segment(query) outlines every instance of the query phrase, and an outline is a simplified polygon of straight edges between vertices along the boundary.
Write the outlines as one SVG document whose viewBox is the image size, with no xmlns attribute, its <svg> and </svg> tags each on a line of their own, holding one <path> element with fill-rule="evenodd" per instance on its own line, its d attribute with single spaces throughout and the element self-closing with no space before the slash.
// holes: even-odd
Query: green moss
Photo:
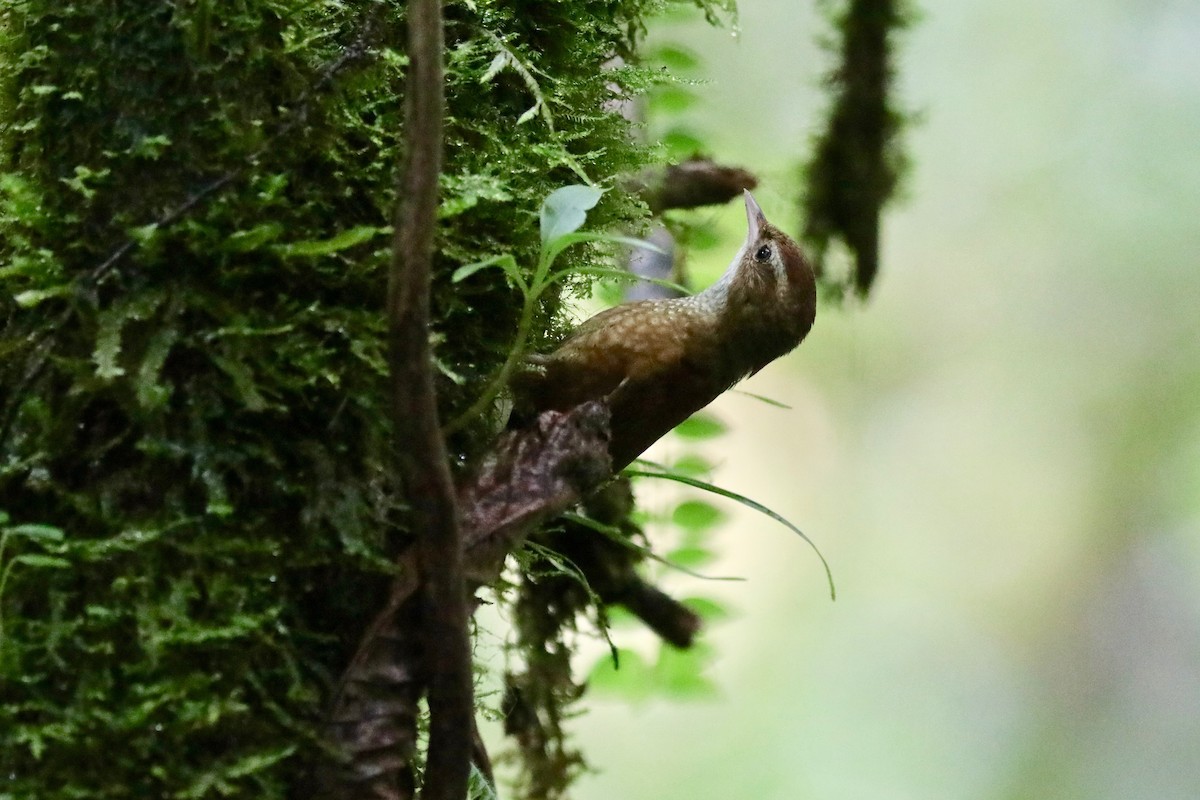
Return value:
<svg viewBox="0 0 1200 800">
<path fill-rule="evenodd" d="M 16 539 L 3 558 L 12 568 L 0 602 L 5 626 L 0 648 L 0 796 L 49 798 L 284 796 L 319 752 L 314 732 L 327 693 L 387 581 L 391 554 L 403 544 L 402 493 L 388 482 L 382 307 L 394 175 L 403 150 L 403 4 L 246 0 L 238 4 L 29 0 L 0 13 L 0 506 L 16 524 L 45 523 L 64 531 L 61 541 Z M 621 117 L 604 110 L 616 84 L 645 82 L 636 70 L 604 70 L 611 55 L 629 52 L 653 3 L 634 0 L 523 2 L 476 0 L 447 7 L 448 126 L 434 294 L 437 358 L 448 374 L 441 387 L 446 417 L 465 407 L 503 358 L 520 304 L 498 274 L 450 284 L 454 267 L 502 251 L 535 263 L 538 203 L 552 188 L 586 178 L 604 186 L 646 160 Z M 633 198 L 610 191 L 591 219 L 600 227 L 637 223 L 643 211 Z M 479 426 L 456 436 L 454 450 L 469 454 L 486 444 Z M 514 68 L 488 74 L 502 48 L 527 68 L 535 87 Z M 538 328 L 553 330 L 559 298 L 549 297 Z M 365 34 L 371 44 L 365 57 L 344 60 Z"/>
</svg>

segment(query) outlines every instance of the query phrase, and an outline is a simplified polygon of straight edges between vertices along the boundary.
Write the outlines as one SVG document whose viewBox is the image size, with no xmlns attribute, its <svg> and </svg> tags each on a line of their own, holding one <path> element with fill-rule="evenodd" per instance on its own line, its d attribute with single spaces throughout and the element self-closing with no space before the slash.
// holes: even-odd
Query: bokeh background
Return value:
<svg viewBox="0 0 1200 800">
<path fill-rule="evenodd" d="M 713 583 L 676 575 L 674 590 L 717 597 L 735 613 L 710 628 L 712 697 L 680 701 L 599 695 L 573 727 L 593 767 L 576 794 L 583 800 L 679 797 L 838 800 L 1045 798 L 1192 800 L 1200 796 L 1200 6 L 1187 0 L 1008 0 L 921 0 L 919 22 L 901 39 L 899 67 L 904 106 L 921 118 L 906 134 L 913 161 L 903 200 L 886 216 L 882 276 L 867 304 L 823 309 L 808 342 L 744 387 L 793 406 L 784 411 L 732 393 L 714 407 L 732 431 L 708 445 L 717 483 L 773 506 L 815 538 L 833 566 L 840 596 L 830 603 L 820 565 L 799 539 L 748 510 L 720 501 L 729 516 L 716 539 L 722 557 L 705 572 L 745 577 L 745 583 Z M 721 161 L 747 166 L 763 179 L 757 196 L 769 218 L 796 233 L 797 168 L 821 119 L 820 77 L 831 61 L 815 41 L 831 30 L 812 2 L 741 0 L 737 35 L 695 21 L 666 20 L 651 36 L 695 51 L 706 82 L 680 117 Z M 745 232 L 743 212 L 733 206 L 710 219 L 725 242 L 697 259 L 701 284 L 719 272 Z M 650 646 L 635 629 L 620 628 L 616 643 L 634 650 Z"/>
</svg>

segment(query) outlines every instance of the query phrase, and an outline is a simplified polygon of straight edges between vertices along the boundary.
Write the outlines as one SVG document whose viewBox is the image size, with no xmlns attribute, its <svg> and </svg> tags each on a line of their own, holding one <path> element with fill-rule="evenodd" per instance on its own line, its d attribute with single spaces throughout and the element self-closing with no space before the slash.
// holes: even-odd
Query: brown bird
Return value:
<svg viewBox="0 0 1200 800">
<path fill-rule="evenodd" d="M 587 400 L 606 399 L 612 411 L 610 451 L 614 472 L 625 467 L 662 436 L 738 382 L 798 346 L 814 322 L 816 298 L 814 272 L 795 241 L 768 221 L 748 190 L 744 194 L 749 228 L 746 240 L 721 278 L 706 290 L 690 297 L 632 302 L 603 311 L 582 323 L 552 354 L 531 356 L 529 368 L 513 382 L 519 415 L 553 409 L 565 411 Z"/>
</svg>

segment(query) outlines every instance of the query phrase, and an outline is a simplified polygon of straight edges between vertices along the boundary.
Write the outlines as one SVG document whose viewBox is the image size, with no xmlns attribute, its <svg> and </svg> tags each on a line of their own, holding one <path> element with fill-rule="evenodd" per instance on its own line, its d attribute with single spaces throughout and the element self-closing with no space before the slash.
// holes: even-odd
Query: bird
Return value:
<svg viewBox="0 0 1200 800">
<path fill-rule="evenodd" d="M 660 438 L 732 386 L 798 346 L 814 325 L 817 289 L 812 265 L 794 240 L 768 220 L 748 189 L 743 193 L 748 227 L 746 239 L 719 280 L 704 290 L 686 297 L 629 302 L 607 309 L 584 321 L 551 353 L 532 355 L 512 383 L 516 418 L 549 410 L 566 411 L 590 400 L 605 400 L 611 412 L 609 451 L 614 474 L 625 468 Z"/>
</svg>

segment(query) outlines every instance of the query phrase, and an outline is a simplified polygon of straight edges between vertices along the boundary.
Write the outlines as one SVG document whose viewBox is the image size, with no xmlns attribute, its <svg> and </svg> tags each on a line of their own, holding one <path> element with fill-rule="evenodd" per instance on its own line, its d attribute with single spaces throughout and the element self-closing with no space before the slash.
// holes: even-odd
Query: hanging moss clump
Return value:
<svg viewBox="0 0 1200 800">
<path fill-rule="evenodd" d="M 865 299 L 878 273 L 882 211 L 894 195 L 906 162 L 899 135 L 907 118 L 896 106 L 894 78 L 894 47 L 897 34 L 910 24 L 915 14 L 905 0 L 848 0 L 832 17 L 840 36 L 838 64 L 826 80 L 834 98 L 825 127 L 816 143 L 815 152 L 804 168 L 804 239 L 811 249 L 824 285 L 841 295 L 849 288 Z M 825 255 L 831 243 L 840 242 L 853 257 L 852 273 L 844 285 L 835 285 L 825 274 Z"/>
</svg>

